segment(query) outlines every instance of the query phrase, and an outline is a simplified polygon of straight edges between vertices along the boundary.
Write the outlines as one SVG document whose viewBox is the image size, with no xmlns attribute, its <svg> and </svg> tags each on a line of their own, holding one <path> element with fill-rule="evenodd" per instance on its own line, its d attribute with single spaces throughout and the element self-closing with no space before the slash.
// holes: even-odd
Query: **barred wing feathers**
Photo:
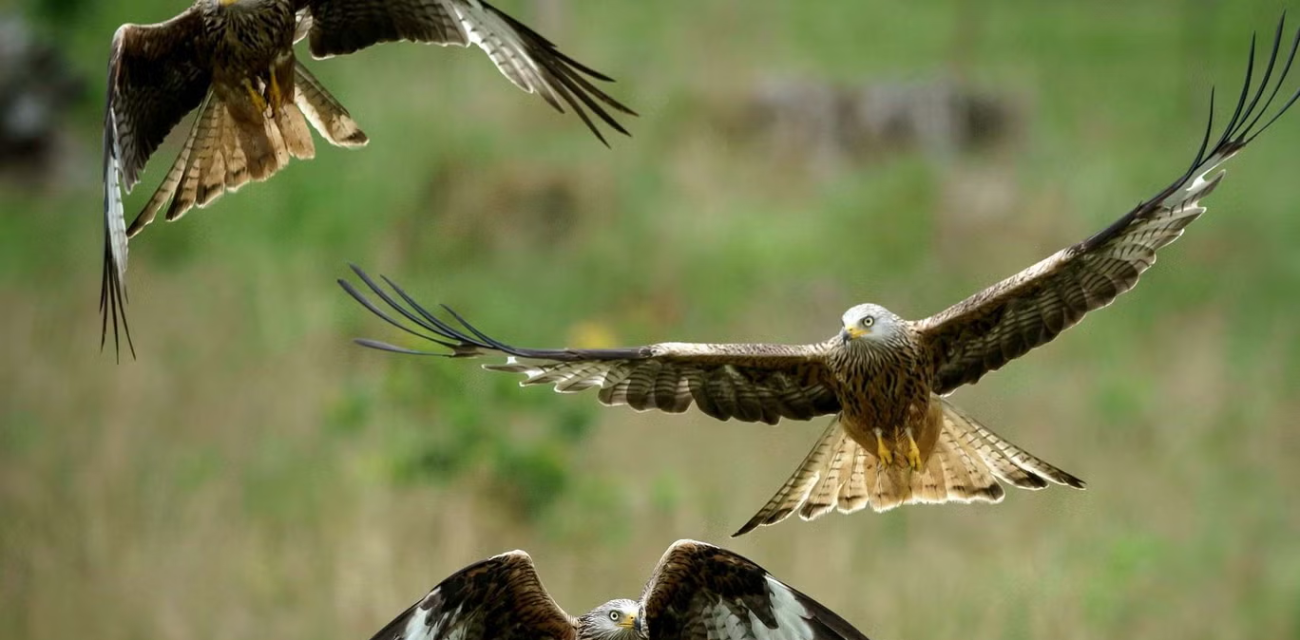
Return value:
<svg viewBox="0 0 1300 640">
<path fill-rule="evenodd" d="M 923 343 L 933 357 L 936 373 L 932 390 L 944 395 L 1055 338 L 1059 333 L 1079 322 L 1086 313 L 1109 305 L 1116 297 L 1134 287 L 1142 273 L 1154 264 L 1157 251 L 1180 237 L 1184 228 L 1206 211 L 1199 201 L 1213 191 L 1225 173 L 1215 170 L 1249 143 L 1300 97 L 1300 91 L 1290 97 L 1272 117 L 1257 127 L 1275 99 L 1293 63 L 1300 40 L 1299 30 L 1283 60 L 1283 21 L 1279 23 L 1266 69 L 1260 84 L 1251 91 L 1255 59 L 1255 42 L 1252 38 L 1250 61 L 1236 110 L 1219 139 L 1211 146 L 1212 114 L 1200 150 L 1188 170 L 1160 193 L 1139 205 L 1104 230 L 975 295 L 917 324 Z M 1271 82 L 1279 60 L 1285 61 L 1275 83 Z"/>
<path fill-rule="evenodd" d="M 544 588 L 529 556 L 524 551 L 512 551 L 476 563 L 443 580 L 425 596 L 384 627 L 372 640 L 576 640 L 575 622 L 558 606 Z"/>
<path fill-rule="evenodd" d="M 322 58 L 351 53 L 375 44 L 402 40 L 441 45 L 467 46 L 473 44 L 481 48 L 504 75 L 522 90 L 539 95 L 562 114 L 567 104 L 602 142 L 606 140 L 588 114 L 588 110 L 614 130 L 627 135 L 626 129 L 615 120 L 608 109 L 631 115 L 637 114 L 595 86 L 590 79 L 610 82 L 614 80 L 566 56 L 551 42 L 525 25 L 487 3 L 475 0 L 299 0 L 299 9 L 307 12 L 309 46 L 314 58 Z"/>
<path fill-rule="evenodd" d="M 128 251 L 123 196 L 134 188 L 150 156 L 185 115 L 199 106 L 207 92 L 211 79 L 209 70 L 201 64 L 196 45 L 202 26 L 200 14 L 190 9 L 163 23 L 148 25 L 125 24 L 114 35 L 109 58 L 103 144 L 105 242 L 100 307 L 102 320 L 101 347 L 105 344 L 111 320 L 115 343 L 119 347 L 119 326 L 134 354 L 124 308 L 126 298 L 125 285 Z"/>
<path fill-rule="evenodd" d="M 609 405 L 626 405 L 638 410 L 656 410 L 680 414 L 694 403 L 706 414 L 721 421 L 733 418 L 743 421 L 776 424 L 782 417 L 801 420 L 840 411 L 831 374 L 823 358 L 830 345 L 728 344 L 662 343 L 638 347 L 611 349 L 527 349 L 506 345 L 482 333 L 450 309 L 445 310 L 461 325 L 459 329 L 426 310 L 390 280 L 384 279 L 401 300 L 394 298 L 359 268 L 352 267 L 369 289 L 416 330 L 376 305 L 349 283 L 340 279 L 339 284 L 370 311 L 396 327 L 449 349 L 450 353 L 440 354 L 409 350 L 370 340 L 357 340 L 361 345 L 402 353 L 466 358 L 497 354 L 508 356 L 506 364 L 484 366 L 491 370 L 522 373 L 528 376 L 521 384 L 550 384 L 559 392 L 575 392 L 598 387 L 600 402 Z"/>
<path fill-rule="evenodd" d="M 676 543 L 665 553 L 646 587 L 642 600 L 642 616 L 650 640 L 867 640 L 866 636 L 842 618 L 811 598 L 778 580 L 757 564 L 735 553 L 700 542 L 683 540 Z"/>
</svg>

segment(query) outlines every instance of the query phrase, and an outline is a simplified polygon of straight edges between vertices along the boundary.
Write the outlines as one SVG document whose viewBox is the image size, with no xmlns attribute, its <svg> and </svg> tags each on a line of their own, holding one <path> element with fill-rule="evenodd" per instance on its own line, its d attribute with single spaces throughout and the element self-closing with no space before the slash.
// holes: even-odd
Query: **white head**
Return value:
<svg viewBox="0 0 1300 640">
<path fill-rule="evenodd" d="M 876 304 L 866 303 L 851 308 L 842 315 L 843 327 L 839 335 L 845 345 L 852 344 L 866 346 L 874 346 L 890 342 L 902 335 L 904 320 L 886 309 Z"/>
<path fill-rule="evenodd" d="M 638 602 L 626 599 L 618 599 L 603 604 L 580 618 L 580 637 L 584 640 L 634 640 L 640 636 L 642 625 L 638 615 L 640 606 Z"/>
</svg>

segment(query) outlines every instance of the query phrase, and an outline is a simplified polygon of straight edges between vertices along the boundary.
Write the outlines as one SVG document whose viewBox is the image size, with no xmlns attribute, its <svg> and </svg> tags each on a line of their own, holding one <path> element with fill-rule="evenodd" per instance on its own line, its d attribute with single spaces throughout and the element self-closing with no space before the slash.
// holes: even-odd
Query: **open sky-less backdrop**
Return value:
<svg viewBox="0 0 1300 640">
<path fill-rule="evenodd" d="M 785 479 L 824 425 L 788 421 L 775 428 L 601 408 L 592 396 L 561 396 L 461 362 L 395 357 L 351 345 L 355 336 L 401 340 L 336 287 L 348 261 L 393 277 L 420 299 L 451 304 L 499 337 L 531 346 L 634 344 L 664 340 L 814 342 L 833 334 L 843 308 L 876 300 L 907 317 L 923 317 L 1105 225 L 1181 173 L 1199 143 L 1212 84 L 1225 107 L 1241 82 L 1250 32 L 1270 34 L 1286 4 L 1278 1 L 968 2 L 500 1 L 583 61 L 619 79 L 611 91 L 643 114 L 605 150 L 579 124 L 512 88 L 479 52 L 395 44 L 312 65 L 373 139 L 361 152 L 318 146 L 318 157 L 171 224 L 155 224 L 131 245 L 130 308 L 138 361 L 98 352 L 101 188 L 97 181 L 104 67 L 112 33 L 121 22 L 159 22 L 184 8 L 178 1 L 114 3 L 12 0 L 43 36 L 57 39 L 90 89 L 66 118 L 76 170 L 49 184 L 0 178 L 0 638 L 363 640 L 452 570 L 512 547 L 531 551 L 550 590 L 573 613 L 619 595 L 635 596 L 664 547 L 682 536 L 726 544 L 843 614 L 875 639 L 1287 638 L 1300 636 L 1300 396 L 1300 113 L 1292 113 L 1232 163 L 1204 218 L 1166 252 L 1136 292 L 954 399 L 999 433 L 1089 482 L 1089 490 L 1012 491 L 1000 506 L 925 506 L 784 524 L 727 539 Z M 993 138 L 972 146 L 940 137 L 848 146 L 808 91 L 900 91 L 919 86 L 984 96 L 1001 115 Z M 138 209 L 176 147 L 166 145 L 127 208 Z M 787 105 L 779 127 L 763 114 L 774 101 Z"/>
</svg>

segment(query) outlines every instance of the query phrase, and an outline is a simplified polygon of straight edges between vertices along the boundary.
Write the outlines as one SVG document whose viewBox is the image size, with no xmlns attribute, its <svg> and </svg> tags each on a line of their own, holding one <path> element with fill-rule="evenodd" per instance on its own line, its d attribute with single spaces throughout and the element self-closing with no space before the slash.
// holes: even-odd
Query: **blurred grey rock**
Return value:
<svg viewBox="0 0 1300 640">
<path fill-rule="evenodd" d="M 49 179 L 64 166 L 65 157 L 73 147 L 62 127 L 63 114 L 85 92 L 85 82 L 67 63 L 53 42 L 42 40 L 19 16 L 0 14 L 0 172 L 8 176 L 14 174 L 23 179 L 39 178 Z"/>
<path fill-rule="evenodd" d="M 767 141 L 783 154 L 804 155 L 812 165 L 838 165 L 881 157 L 888 154 L 914 149 L 942 162 L 958 154 L 999 143 L 1012 133 L 1019 117 L 1010 100 L 947 80 L 919 82 L 877 82 L 843 86 L 808 79 L 774 78 L 761 83 L 749 97 L 740 125 L 743 135 Z"/>
</svg>

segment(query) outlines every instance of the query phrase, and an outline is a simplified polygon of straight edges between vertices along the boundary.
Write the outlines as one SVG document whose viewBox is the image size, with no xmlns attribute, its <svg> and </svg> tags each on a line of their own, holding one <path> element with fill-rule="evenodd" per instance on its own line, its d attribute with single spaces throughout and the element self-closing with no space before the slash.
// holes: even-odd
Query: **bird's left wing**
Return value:
<svg viewBox="0 0 1300 640">
<path fill-rule="evenodd" d="M 126 324 L 124 282 L 127 263 L 127 235 L 124 217 L 123 190 L 129 192 L 137 183 L 149 157 L 181 119 L 201 104 L 210 84 L 210 71 L 201 64 L 197 44 L 203 26 L 199 12 L 191 9 L 165 22 L 151 25 L 126 24 L 119 28 L 113 38 L 109 59 L 103 143 L 105 247 L 100 305 L 102 320 L 101 349 L 105 343 L 111 317 L 116 347 L 119 334 L 119 322 L 130 346 L 129 329 Z"/>
<path fill-rule="evenodd" d="M 543 587 L 530 557 L 524 551 L 512 551 L 470 565 L 442 581 L 425 596 L 388 624 L 374 636 L 372 640 L 574 640 L 576 635 L 574 622 L 555 602 Z"/>
<path fill-rule="evenodd" d="M 776 424 L 782 417 L 802 420 L 839 411 L 833 378 L 825 362 L 826 345 L 662 343 L 638 347 L 607 349 L 531 349 L 509 346 L 483 334 L 449 309 L 443 307 L 463 328 L 457 328 L 423 308 L 389 279 L 383 279 L 403 301 L 397 300 L 354 265 L 353 269 L 372 292 L 418 330 L 412 329 L 376 305 L 344 279 L 338 283 L 371 312 L 404 331 L 446 347 L 451 353 L 430 353 L 406 349 L 371 340 L 357 340 L 362 345 L 406 354 L 473 357 L 497 354 L 509 356 L 505 365 L 484 365 L 489 370 L 523 373 L 529 377 L 520 384 L 549 384 L 562 393 L 599 387 L 599 400 L 606 405 L 627 405 L 637 410 L 656 409 L 671 413 L 682 413 L 694 403 L 706 414 L 722 421 L 733 417 L 743 421 Z"/>
<path fill-rule="evenodd" d="M 1177 239 L 1186 227 L 1206 210 L 1199 201 L 1212 192 L 1224 174 L 1215 170 L 1253 140 L 1295 102 L 1300 93 L 1292 94 L 1272 117 L 1262 122 L 1293 64 L 1300 41 L 1299 30 L 1286 53 L 1283 48 L 1283 21 L 1278 26 L 1270 56 L 1260 84 L 1252 91 L 1256 44 L 1252 38 L 1250 64 L 1235 112 L 1218 140 L 1211 146 L 1212 115 L 1200 150 L 1188 170 L 1164 190 L 1134 208 L 1106 229 L 973 296 L 940 313 L 915 323 L 924 345 L 933 359 L 936 375 L 933 391 L 944 395 L 1052 339 L 1081 320 L 1087 312 L 1104 307 L 1136 284 L 1141 274 L 1155 262 L 1157 250 Z"/>
<path fill-rule="evenodd" d="M 309 23 L 309 49 L 317 59 L 355 52 L 375 44 L 402 40 L 442 45 L 466 46 L 473 44 L 481 48 L 504 75 L 522 90 L 539 95 L 562 114 L 566 103 L 603 143 L 606 139 L 588 115 L 587 109 L 619 133 L 629 134 L 606 109 L 632 115 L 636 113 L 595 86 L 591 79 L 612 82 L 610 78 L 570 58 L 544 37 L 510 16 L 481 0 L 298 0 L 298 8 L 310 18 L 299 23 Z"/>
<path fill-rule="evenodd" d="M 867 640 L 866 636 L 841 617 L 809 597 L 778 580 L 758 565 L 735 553 L 700 542 L 683 540 L 674 544 L 664 555 L 646 587 L 641 604 L 641 615 L 649 640 Z"/>
</svg>

